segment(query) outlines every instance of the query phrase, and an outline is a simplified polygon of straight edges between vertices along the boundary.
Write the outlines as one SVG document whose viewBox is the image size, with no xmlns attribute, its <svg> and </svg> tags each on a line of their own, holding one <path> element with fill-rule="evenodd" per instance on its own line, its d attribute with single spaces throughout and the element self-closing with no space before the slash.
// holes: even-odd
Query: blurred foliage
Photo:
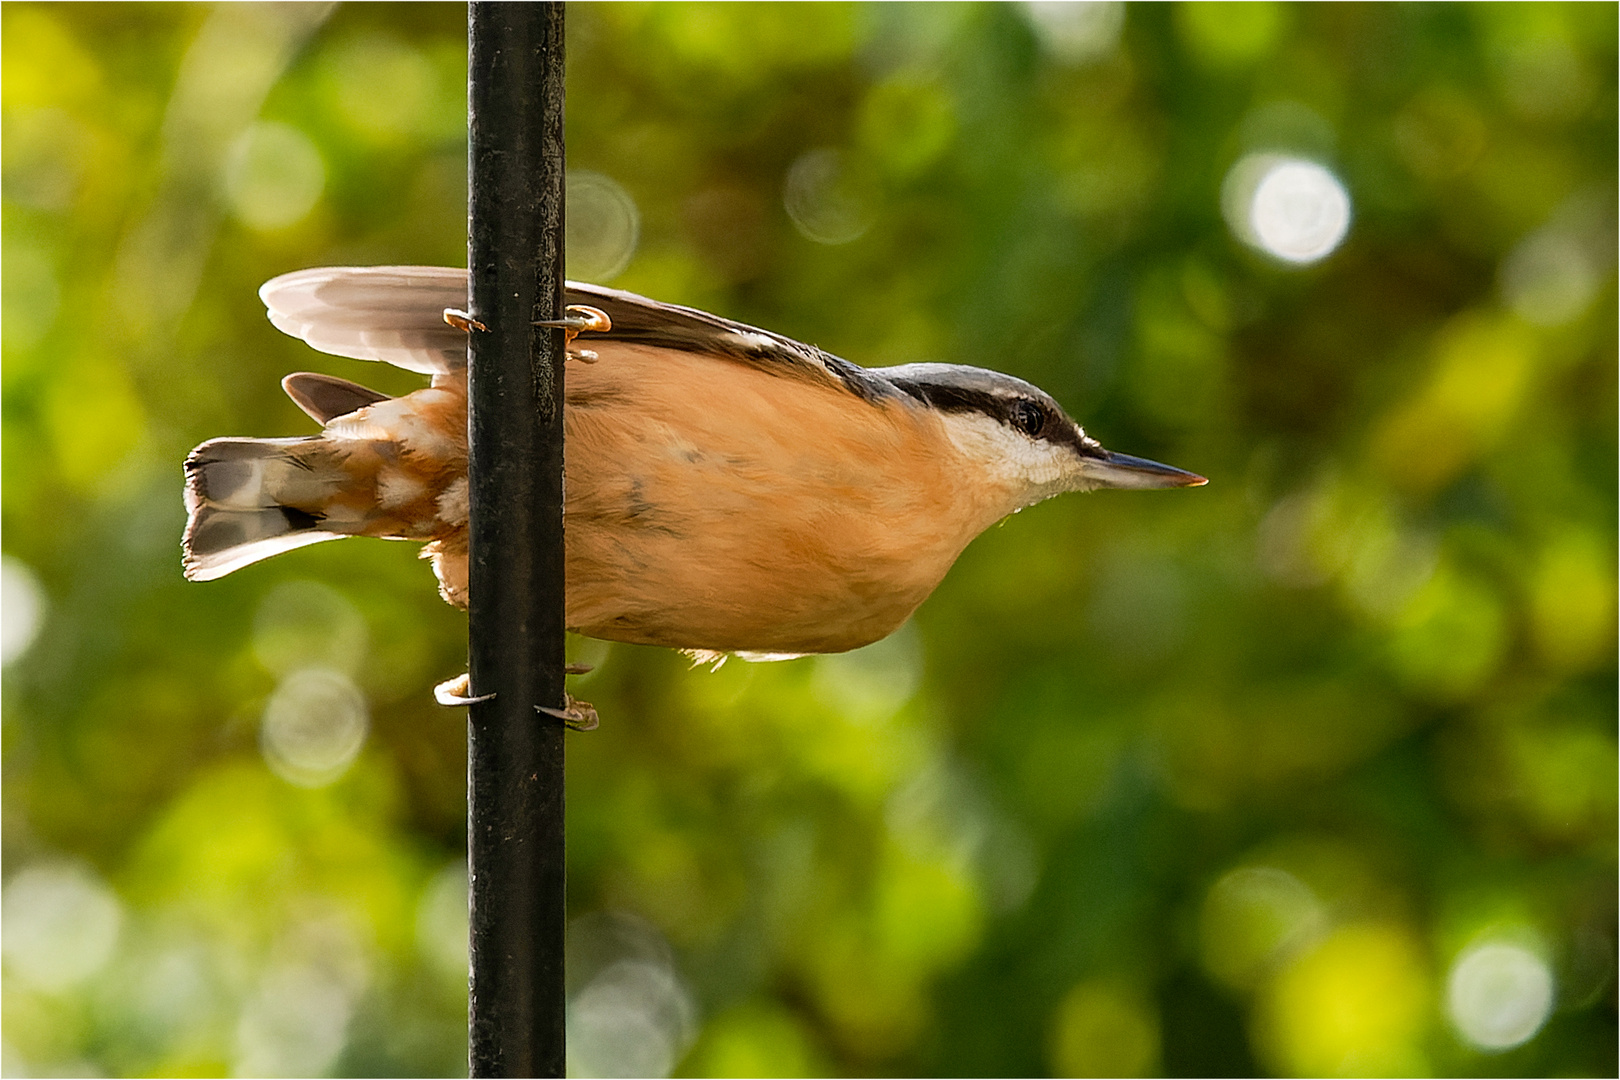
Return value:
<svg viewBox="0 0 1620 1080">
<path fill-rule="evenodd" d="M 1207 490 L 1062 497 L 990 531 L 895 639 L 849 656 L 693 671 L 677 654 L 578 641 L 603 728 L 570 738 L 570 901 L 577 923 L 574 1069 L 726 1074 L 1254 1074 L 1614 1075 L 1616 850 L 1616 8 L 1612 5 L 571 5 L 568 150 L 605 222 L 575 221 L 577 251 L 610 234 L 637 245 L 612 284 L 768 326 L 871 366 L 933 358 L 1000 368 L 1045 386 L 1109 446 L 1203 472 Z M 204 437 L 309 432 L 275 380 L 312 366 L 402 393 L 416 377 L 316 354 L 267 326 L 253 290 L 272 274 L 322 264 L 464 263 L 464 8 L 458 5 L 4 5 L 4 1063 L 6 1073 L 451 1075 L 464 1067 L 464 722 L 428 692 L 464 665 L 464 627 L 406 544 L 310 547 L 204 586 L 179 577 L 180 461 Z M 1341 180 L 1354 209 L 1343 246 L 1312 265 L 1285 264 L 1241 243 L 1223 212 L 1223 183 L 1241 158 L 1268 151 L 1320 162 Z M 316 664 L 344 692 L 322 701 L 371 733 L 339 778 L 295 769 L 299 745 L 268 729 L 286 680 Z"/>
</svg>

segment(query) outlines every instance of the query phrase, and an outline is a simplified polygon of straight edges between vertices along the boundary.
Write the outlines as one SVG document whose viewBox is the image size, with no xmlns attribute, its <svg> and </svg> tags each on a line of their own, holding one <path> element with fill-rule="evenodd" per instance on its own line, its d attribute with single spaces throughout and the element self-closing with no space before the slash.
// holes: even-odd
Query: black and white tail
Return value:
<svg viewBox="0 0 1620 1080">
<path fill-rule="evenodd" d="M 185 460 L 187 524 L 183 539 L 183 567 L 186 578 L 197 581 L 213 580 L 259 560 L 298 547 L 353 534 L 323 511 L 350 481 L 325 439 L 317 437 L 272 439 L 220 438 L 199 445 Z"/>
</svg>

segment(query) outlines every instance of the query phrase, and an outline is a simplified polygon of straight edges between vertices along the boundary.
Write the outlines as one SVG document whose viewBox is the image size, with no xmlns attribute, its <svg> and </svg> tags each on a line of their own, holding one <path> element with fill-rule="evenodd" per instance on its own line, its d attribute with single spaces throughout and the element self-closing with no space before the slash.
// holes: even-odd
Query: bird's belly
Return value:
<svg viewBox="0 0 1620 1080">
<path fill-rule="evenodd" d="M 695 530 L 664 533 L 600 522 L 567 521 L 568 625 L 577 632 L 604 639 L 688 649 L 798 654 L 842 651 L 875 641 L 896 629 L 927 596 L 949 565 L 949 561 L 901 566 L 903 577 L 842 561 L 829 547 L 830 537 L 816 536 L 808 507 L 796 523 L 780 522 L 774 528 L 745 528 L 732 521 L 708 529 L 700 518 L 692 520 Z"/>
<path fill-rule="evenodd" d="M 611 361 L 569 371 L 565 521 L 569 627 L 592 637 L 689 649 L 786 653 L 835 652 L 869 643 L 891 632 L 926 598 L 973 535 L 926 417 L 914 416 L 903 404 L 873 405 L 837 391 L 710 360 L 661 353 L 648 364 L 617 354 L 611 390 L 594 376 Z"/>
</svg>

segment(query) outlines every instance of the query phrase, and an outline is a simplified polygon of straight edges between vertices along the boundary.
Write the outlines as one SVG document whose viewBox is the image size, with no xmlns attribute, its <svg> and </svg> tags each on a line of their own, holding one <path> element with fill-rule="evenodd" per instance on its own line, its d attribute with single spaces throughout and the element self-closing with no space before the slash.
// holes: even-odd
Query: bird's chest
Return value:
<svg viewBox="0 0 1620 1080">
<path fill-rule="evenodd" d="M 948 448 L 926 422 L 900 405 L 876 406 L 838 391 L 724 364 L 620 355 L 610 383 L 593 368 L 570 369 L 566 438 L 566 528 L 571 625 L 595 636 L 688 648 L 777 652 L 835 651 L 873 641 L 897 627 L 930 592 L 980 526 L 953 478 Z"/>
</svg>

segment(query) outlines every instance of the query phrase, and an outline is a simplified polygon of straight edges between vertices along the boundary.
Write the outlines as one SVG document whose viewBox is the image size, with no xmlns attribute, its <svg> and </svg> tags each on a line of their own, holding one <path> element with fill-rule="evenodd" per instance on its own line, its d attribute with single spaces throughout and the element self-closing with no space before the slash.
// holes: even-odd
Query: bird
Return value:
<svg viewBox="0 0 1620 1080">
<path fill-rule="evenodd" d="M 771 659 L 848 651 L 882 639 L 902 625 L 937 586 L 969 543 L 990 526 L 1049 497 L 1072 491 L 1193 487 L 1208 481 L 1196 473 L 1105 449 L 1041 389 L 1015 376 L 946 362 L 865 368 L 790 338 L 702 311 L 592 284 L 567 282 L 564 300 L 574 314 L 564 386 L 564 552 L 567 628 L 590 638 L 679 649 L 701 659 Z M 382 265 L 309 269 L 274 277 L 259 290 L 273 326 L 328 354 L 386 363 L 431 377 L 429 385 L 395 398 L 336 376 L 299 372 L 282 380 L 284 391 L 322 430 L 292 438 L 218 438 L 200 444 L 185 460 L 184 576 L 197 582 L 216 579 L 276 554 L 314 543 L 360 535 L 421 542 L 446 602 L 468 605 L 467 335 L 482 326 L 457 310 L 468 297 L 466 269 Z"/>
</svg>

